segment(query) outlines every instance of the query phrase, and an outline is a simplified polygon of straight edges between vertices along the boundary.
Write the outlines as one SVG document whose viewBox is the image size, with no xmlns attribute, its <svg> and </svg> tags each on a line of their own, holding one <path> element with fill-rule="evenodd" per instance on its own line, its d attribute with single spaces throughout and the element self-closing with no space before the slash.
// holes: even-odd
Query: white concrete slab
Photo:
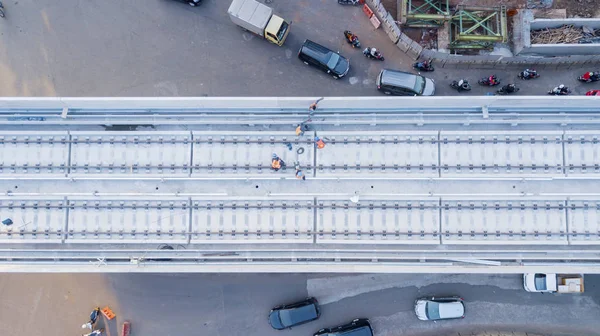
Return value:
<svg viewBox="0 0 600 336">
<path fill-rule="evenodd" d="M 356 204 L 348 199 L 342 200 L 324 199 L 318 198 L 317 203 L 317 243 L 358 243 L 381 244 L 439 244 L 439 218 L 438 201 L 432 200 L 380 200 L 362 197 Z"/>
<path fill-rule="evenodd" d="M 71 149 L 71 176 L 94 175 L 170 175 L 179 175 L 188 176 L 190 172 L 191 152 L 191 134 L 187 132 L 91 132 L 77 131 L 71 133 L 72 142 Z"/>
<path fill-rule="evenodd" d="M 66 174 L 66 167 L 68 164 L 68 152 L 69 144 L 68 132 L 33 132 L 3 131 L 0 135 L 0 175 L 45 175 Z"/>
<path fill-rule="evenodd" d="M 568 201 L 567 209 L 569 230 L 569 243 L 573 245 L 597 245 L 600 238 L 600 199 L 575 198 Z"/>
<path fill-rule="evenodd" d="M 564 145 L 566 168 L 566 176 L 596 176 L 600 175 L 600 145 L 598 133 L 597 131 L 566 131 L 564 137 L 565 141 Z"/>
<path fill-rule="evenodd" d="M 122 243 L 187 243 L 188 239 L 189 215 L 189 203 L 176 198 L 164 198 L 160 199 L 152 198 L 117 198 L 99 197 L 91 199 L 80 197 L 69 198 L 69 205 L 68 242 L 75 243 Z"/>
<path fill-rule="evenodd" d="M 223 198 L 192 198 L 192 242 L 231 243 L 283 243 L 287 242 L 300 243 L 313 243 L 314 221 L 313 199 L 309 197 L 301 197 L 290 199 L 256 198 L 241 199 Z"/>
<path fill-rule="evenodd" d="M 66 218 L 66 204 L 64 198 L 50 197 L 23 198 L 9 197 L 0 197 L 0 222 L 9 219 L 14 223 L 11 225 L 5 225 L 0 223 L 0 242 L 9 243 L 9 242 L 28 243 L 60 243 L 63 239 L 65 232 Z"/>
<path fill-rule="evenodd" d="M 317 150 L 317 177 L 330 177 L 334 176 L 345 177 L 359 176 L 364 177 L 438 177 L 438 157 L 437 132 L 319 132 L 318 136 L 324 140 L 326 144 L 325 148 Z"/>
<path fill-rule="evenodd" d="M 441 131 L 440 136 L 441 177 L 515 177 L 536 176 L 540 177 L 551 176 L 563 176 L 562 132 L 505 132 L 467 132 Z"/>
<path fill-rule="evenodd" d="M 563 201 L 549 200 L 509 199 L 487 200 L 455 200 L 451 199 L 442 199 L 442 210 L 441 214 L 442 228 L 442 244 L 567 244 L 566 212 Z"/>
</svg>

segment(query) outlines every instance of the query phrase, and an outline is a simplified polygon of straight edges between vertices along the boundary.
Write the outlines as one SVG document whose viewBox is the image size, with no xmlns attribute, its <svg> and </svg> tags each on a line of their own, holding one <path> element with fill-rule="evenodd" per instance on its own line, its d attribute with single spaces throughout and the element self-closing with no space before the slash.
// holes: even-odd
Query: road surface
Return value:
<svg viewBox="0 0 600 336">
<path fill-rule="evenodd" d="M 331 326 L 359 317 L 368 317 L 372 322 L 376 336 L 415 335 L 441 335 L 447 332 L 460 332 L 493 330 L 524 331 L 547 335 L 599 335 L 600 293 L 599 276 L 586 276 L 586 292 L 581 295 L 561 295 L 530 293 L 523 291 L 521 275 L 318 275 L 290 274 L 285 275 L 231 274 L 210 275 L 198 274 L 149 275 L 145 274 L 75 275 L 65 274 L 41 275 L 2 274 L 0 278 L 0 333 L 4 336 L 39 335 L 50 336 L 79 335 L 91 309 L 96 306 L 110 306 L 118 316 L 107 324 L 110 336 L 117 335 L 117 329 L 125 319 L 131 321 L 134 335 L 154 336 L 181 335 L 243 335 L 252 336 L 285 335 L 292 336 L 309 335 L 322 327 Z M 323 309 L 320 320 L 286 331 L 274 331 L 267 323 L 268 310 L 275 305 L 304 298 L 308 296 L 318 297 Z M 427 295 L 461 295 L 466 301 L 466 319 L 442 322 L 437 323 L 418 321 L 414 315 L 413 303 L 416 298 Z"/>
<path fill-rule="evenodd" d="M 383 67 L 411 71 L 412 61 L 393 44 L 381 29 L 375 30 L 358 7 L 338 5 L 334 0 L 274 0 L 270 5 L 284 17 L 293 21 L 290 35 L 284 46 L 278 47 L 246 32 L 231 22 L 226 12 L 230 2 L 225 0 L 205 0 L 200 6 L 193 8 L 185 4 L 169 0 L 119 0 L 70 2 L 47 0 L 6 2 L 7 17 L 0 22 L 0 96 L 354 96 L 379 95 L 375 87 L 376 76 Z M 600 85 L 576 83 L 576 76 L 591 69 L 560 71 L 553 69 L 540 69 L 541 79 L 524 82 L 517 79 L 518 67 L 509 70 L 473 69 L 444 69 L 436 65 L 436 72 L 425 74 L 436 80 L 438 95 L 458 94 L 447 85 L 453 80 L 464 76 L 474 85 L 473 91 L 463 94 L 482 95 L 497 89 L 477 86 L 477 79 L 496 73 L 503 83 L 516 82 L 521 88 L 519 95 L 542 94 L 561 83 L 573 88 L 575 94 L 584 94 L 587 90 L 599 89 Z M 304 39 L 311 39 L 341 53 L 350 59 L 351 68 L 347 77 L 336 81 L 324 73 L 305 65 L 297 59 L 296 54 Z M 343 35 L 345 28 L 357 33 L 363 46 L 376 46 L 387 58 L 384 62 L 369 60 L 345 42 Z"/>
</svg>

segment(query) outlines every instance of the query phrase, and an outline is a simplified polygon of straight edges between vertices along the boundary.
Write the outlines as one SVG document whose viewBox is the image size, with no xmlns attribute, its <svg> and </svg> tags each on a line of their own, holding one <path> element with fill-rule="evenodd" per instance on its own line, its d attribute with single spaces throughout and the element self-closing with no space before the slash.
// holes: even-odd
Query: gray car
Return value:
<svg viewBox="0 0 600 336">
<path fill-rule="evenodd" d="M 422 298 L 415 301 L 415 313 L 420 320 L 432 320 L 453 319 L 464 318 L 465 310 L 463 299 L 459 297 L 454 296 L 452 297 L 436 297 Z"/>
<path fill-rule="evenodd" d="M 431 96 L 435 94 L 435 84 L 433 80 L 420 75 L 396 70 L 384 69 L 379 74 L 376 81 L 377 89 L 387 95 L 408 96 Z"/>
</svg>

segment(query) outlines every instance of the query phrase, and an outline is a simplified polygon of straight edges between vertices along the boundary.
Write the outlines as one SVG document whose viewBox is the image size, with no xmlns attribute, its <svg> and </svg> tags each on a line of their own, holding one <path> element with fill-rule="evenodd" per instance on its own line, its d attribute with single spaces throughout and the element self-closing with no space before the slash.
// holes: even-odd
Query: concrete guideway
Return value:
<svg viewBox="0 0 600 336">
<path fill-rule="evenodd" d="M 321 265 L 352 265 L 352 260 L 370 259 L 400 269 L 402 265 L 416 268 L 435 265 L 483 269 L 499 267 L 523 267 L 525 261 L 556 266 L 561 259 L 593 266 L 596 256 L 541 258 L 526 249 L 537 244 L 546 252 L 563 245 L 569 251 L 577 246 L 597 247 L 600 236 L 599 149 L 594 101 L 580 98 L 535 99 L 483 97 L 474 100 L 394 98 L 326 99 L 319 104 L 310 131 L 299 137 L 294 134 L 295 124 L 306 119 L 311 98 L 267 99 L 6 99 L 0 105 L 3 134 L 0 138 L 1 169 L 0 190 L 7 190 L 0 200 L 3 215 L 16 224 L 0 226 L 0 243 L 13 251 L 23 251 L 26 263 L 81 264 L 82 260 L 72 259 L 78 247 L 87 251 L 83 264 L 95 261 L 122 266 L 124 256 L 109 258 L 105 251 L 117 248 L 128 250 L 134 264 L 149 260 L 135 248 L 151 251 L 162 244 L 180 245 L 199 253 L 204 244 L 216 244 L 228 249 L 249 243 L 245 261 L 264 260 L 264 269 L 285 265 L 320 264 L 319 258 L 286 256 L 284 250 L 273 251 L 274 260 L 258 256 L 251 246 L 263 244 L 276 249 L 292 243 L 310 254 L 321 245 L 341 252 L 354 243 L 362 246 L 354 259 L 335 257 Z M 463 246 L 468 252 L 440 256 L 437 248 L 408 259 L 368 255 L 377 246 L 404 246 L 415 245 L 444 248 Z M 506 259 L 472 255 L 484 245 L 517 246 Z M 197 264 L 199 270 L 209 264 L 240 265 L 238 261 L 185 257 L 178 264 Z M 288 170 L 275 172 L 269 168 L 271 153 L 277 153 L 288 162 Z M 46 248 L 67 253 L 50 259 L 26 257 L 37 249 Z M 295 180 L 291 166 L 297 160 L 310 178 L 305 181 Z M 326 140 L 326 148 L 317 150 L 312 139 L 316 135 Z M 165 258 L 152 258 L 151 268 L 164 264 L 168 251 L 160 251 Z M 368 124 L 359 128 L 345 124 L 346 118 Z M 22 261 L 5 257 L 0 264 L 17 265 Z M 125 115 L 128 123 L 117 127 L 112 123 Z M 382 124 L 391 115 L 401 119 Z M 204 115 L 217 123 L 205 125 Z M 156 124 L 146 124 L 146 118 L 154 118 Z M 280 117 L 292 117 L 282 125 Z M 190 120 L 201 120 L 200 124 L 186 123 Z"/>
</svg>

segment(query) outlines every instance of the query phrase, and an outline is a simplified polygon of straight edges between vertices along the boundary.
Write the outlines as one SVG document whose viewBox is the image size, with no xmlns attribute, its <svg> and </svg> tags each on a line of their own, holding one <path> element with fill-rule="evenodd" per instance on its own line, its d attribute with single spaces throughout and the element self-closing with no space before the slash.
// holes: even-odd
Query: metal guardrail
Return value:
<svg viewBox="0 0 600 336">
<path fill-rule="evenodd" d="M 463 125 L 482 124 L 519 125 L 544 124 L 562 125 L 587 124 L 600 125 L 600 115 L 596 109 L 587 107 L 546 107 L 542 108 L 528 107 L 483 107 L 458 107 L 454 108 L 432 107 L 408 107 L 368 109 L 364 108 L 349 109 L 339 108 L 323 108 L 315 112 L 309 121 L 315 125 L 367 125 L 371 126 L 384 125 Z M 0 125 L 21 125 L 49 126 L 66 125 L 70 126 L 83 125 L 105 125 L 109 126 L 126 125 L 282 125 L 297 124 L 309 120 L 308 111 L 300 109 L 280 109 L 266 110 L 261 108 L 238 111 L 227 109 L 159 109 L 137 110 L 68 110 L 65 114 L 63 110 L 8 109 L 0 110 Z"/>
</svg>

